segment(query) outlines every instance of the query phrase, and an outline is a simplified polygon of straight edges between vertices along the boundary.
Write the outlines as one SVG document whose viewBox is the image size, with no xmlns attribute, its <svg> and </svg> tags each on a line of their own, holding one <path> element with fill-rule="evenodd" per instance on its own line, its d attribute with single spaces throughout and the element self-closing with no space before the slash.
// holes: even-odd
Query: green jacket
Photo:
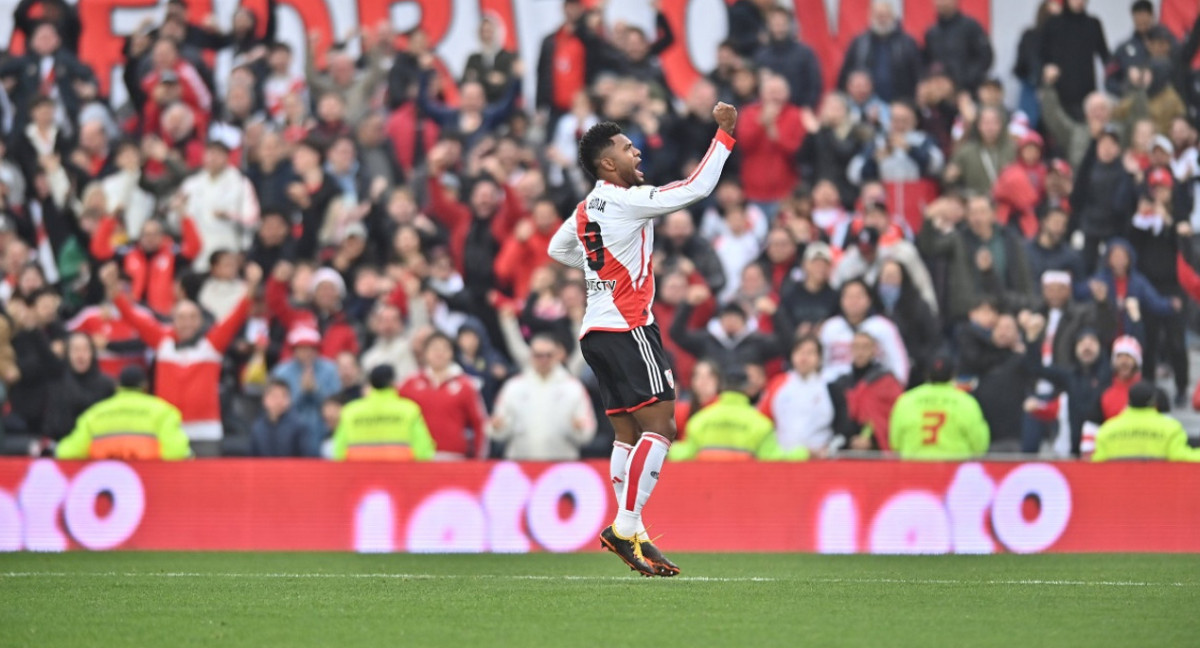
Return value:
<svg viewBox="0 0 1200 648">
<path fill-rule="evenodd" d="M 988 148 L 978 139 L 973 137 L 962 140 L 958 145 L 950 161 L 959 167 L 961 175 L 955 184 L 979 195 L 991 195 L 994 183 L 1004 169 L 1017 158 L 1016 146 L 1007 132 L 1002 132 L 999 140 L 994 147 Z"/>
<path fill-rule="evenodd" d="M 771 419 L 759 412 L 750 402 L 747 396 L 738 392 L 727 391 L 720 394 L 717 400 L 697 413 L 688 422 L 686 439 L 673 443 L 668 456 L 673 460 L 689 460 L 699 458 L 721 458 L 725 459 L 754 458 L 762 460 L 806 460 L 809 456 L 809 450 L 802 446 L 788 452 L 783 451 L 778 444 Z"/>
<path fill-rule="evenodd" d="M 889 438 L 892 449 L 903 459 L 932 460 L 964 460 L 981 456 L 987 451 L 990 439 L 989 427 L 975 398 L 969 394 L 958 389 L 952 383 L 927 383 L 905 393 L 896 402 L 891 414 L 889 426 Z"/>
<path fill-rule="evenodd" d="M 342 412 L 339 426 L 333 435 L 333 460 L 359 459 L 370 460 L 411 460 L 426 461 L 434 458 L 435 444 L 428 430 L 420 408 L 415 402 L 399 396 L 394 388 L 373 389 L 365 396 L 346 405 Z"/>
<path fill-rule="evenodd" d="M 1188 448 L 1186 432 L 1180 422 L 1159 412 L 1154 407 L 1144 408 L 1127 407 L 1124 411 L 1101 425 L 1097 433 L 1095 450 L 1092 461 L 1131 459 L 1155 459 L 1173 461 L 1200 462 L 1200 450 Z"/>
<path fill-rule="evenodd" d="M 165 400 L 137 389 L 121 388 L 112 396 L 95 404 L 78 417 L 74 430 L 56 446 L 56 457 L 60 459 L 155 459 L 172 460 L 187 459 L 191 454 L 188 439 L 182 430 L 180 411 Z"/>
</svg>

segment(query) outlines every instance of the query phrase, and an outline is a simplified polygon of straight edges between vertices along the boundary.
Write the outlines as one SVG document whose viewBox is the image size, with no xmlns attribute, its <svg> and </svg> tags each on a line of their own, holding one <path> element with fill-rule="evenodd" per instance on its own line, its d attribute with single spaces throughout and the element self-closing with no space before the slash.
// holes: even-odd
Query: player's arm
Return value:
<svg viewBox="0 0 1200 648">
<path fill-rule="evenodd" d="M 632 187 L 621 195 L 621 202 L 630 209 L 629 215 L 634 218 L 647 219 L 685 208 L 706 197 L 714 190 L 720 179 L 722 170 L 732 151 L 735 141 L 732 135 L 737 117 L 737 111 L 733 106 L 719 102 L 712 112 L 719 127 L 704 158 L 688 178 L 658 187 Z"/>
<path fill-rule="evenodd" d="M 584 269 L 586 265 L 586 256 L 578 237 L 576 220 L 576 216 L 573 212 L 563 223 L 553 236 L 548 248 L 548 255 L 561 264 L 578 269 Z"/>
</svg>

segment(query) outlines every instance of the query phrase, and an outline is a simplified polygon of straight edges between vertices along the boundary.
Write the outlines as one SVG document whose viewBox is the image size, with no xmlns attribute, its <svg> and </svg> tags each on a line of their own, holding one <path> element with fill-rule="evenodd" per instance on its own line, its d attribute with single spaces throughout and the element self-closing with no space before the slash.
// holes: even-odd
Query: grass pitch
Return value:
<svg viewBox="0 0 1200 648">
<path fill-rule="evenodd" d="M 212 553 L 75 553 L 62 555 L 0 554 L 0 646 L 579 646 L 668 648 L 678 646 L 1200 646 L 1200 556 L 1112 555 L 898 557 L 783 555 L 678 555 L 684 574 L 674 579 L 643 579 L 632 574 L 611 555 L 454 556 Z"/>
</svg>

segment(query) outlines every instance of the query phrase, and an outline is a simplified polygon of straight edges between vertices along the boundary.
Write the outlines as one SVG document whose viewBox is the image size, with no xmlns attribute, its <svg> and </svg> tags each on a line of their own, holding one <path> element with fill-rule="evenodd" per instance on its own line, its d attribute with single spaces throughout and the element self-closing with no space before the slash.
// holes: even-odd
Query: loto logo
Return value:
<svg viewBox="0 0 1200 648">
<path fill-rule="evenodd" d="M 933 554 L 951 553 L 988 554 L 1003 550 L 1015 553 L 1034 553 L 1049 549 L 1063 534 L 1071 518 L 1072 496 L 1069 484 L 1060 471 L 1051 464 L 1024 464 L 1012 469 L 997 483 L 978 462 L 960 465 L 948 488 L 941 494 L 928 490 L 902 490 L 890 496 L 873 512 L 860 512 L 858 500 L 848 490 L 830 492 L 820 503 L 817 524 L 817 552 L 832 553 Z M 865 534 L 860 531 L 861 523 L 867 523 Z"/>
<path fill-rule="evenodd" d="M 537 547 L 550 552 L 574 552 L 593 541 L 605 522 L 612 490 L 606 478 L 586 464 L 570 463 L 553 465 L 532 480 L 517 463 L 503 462 L 492 468 L 483 487 L 477 492 L 457 487 L 442 488 L 426 496 L 412 508 L 407 520 L 396 521 L 397 504 L 387 490 L 375 489 L 364 495 L 356 505 L 354 520 L 354 549 L 360 552 L 480 552 L 525 553 Z M 397 545 L 396 532 L 403 529 L 402 546 Z"/>
<path fill-rule="evenodd" d="M 131 467 L 121 462 L 103 461 L 88 464 L 71 478 L 64 475 L 57 463 L 50 460 L 39 460 L 31 464 L 14 494 L 0 488 L 0 551 L 31 551 L 60 552 L 69 549 L 71 539 L 84 548 L 92 550 L 105 550 L 117 548 L 129 539 L 139 527 L 145 510 L 145 493 L 141 479 Z"/>
</svg>

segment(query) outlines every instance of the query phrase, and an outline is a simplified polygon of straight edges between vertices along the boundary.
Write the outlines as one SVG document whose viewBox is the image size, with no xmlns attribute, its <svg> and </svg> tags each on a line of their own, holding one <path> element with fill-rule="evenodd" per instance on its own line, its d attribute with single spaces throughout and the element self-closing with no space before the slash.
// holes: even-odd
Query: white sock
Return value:
<svg viewBox="0 0 1200 648">
<path fill-rule="evenodd" d="M 610 459 L 610 475 L 618 510 L 619 511 L 625 487 L 626 470 L 629 456 L 634 446 L 618 441 L 614 441 L 612 453 Z M 639 540 L 646 542 L 649 538 L 639 514 L 638 520 L 637 533 Z"/>
<path fill-rule="evenodd" d="M 641 512 L 656 485 L 671 443 L 666 438 L 654 433 L 644 432 L 630 454 L 626 466 L 625 488 L 618 503 L 618 513 L 614 524 L 616 533 L 623 538 L 632 538 L 641 530 Z"/>
</svg>

